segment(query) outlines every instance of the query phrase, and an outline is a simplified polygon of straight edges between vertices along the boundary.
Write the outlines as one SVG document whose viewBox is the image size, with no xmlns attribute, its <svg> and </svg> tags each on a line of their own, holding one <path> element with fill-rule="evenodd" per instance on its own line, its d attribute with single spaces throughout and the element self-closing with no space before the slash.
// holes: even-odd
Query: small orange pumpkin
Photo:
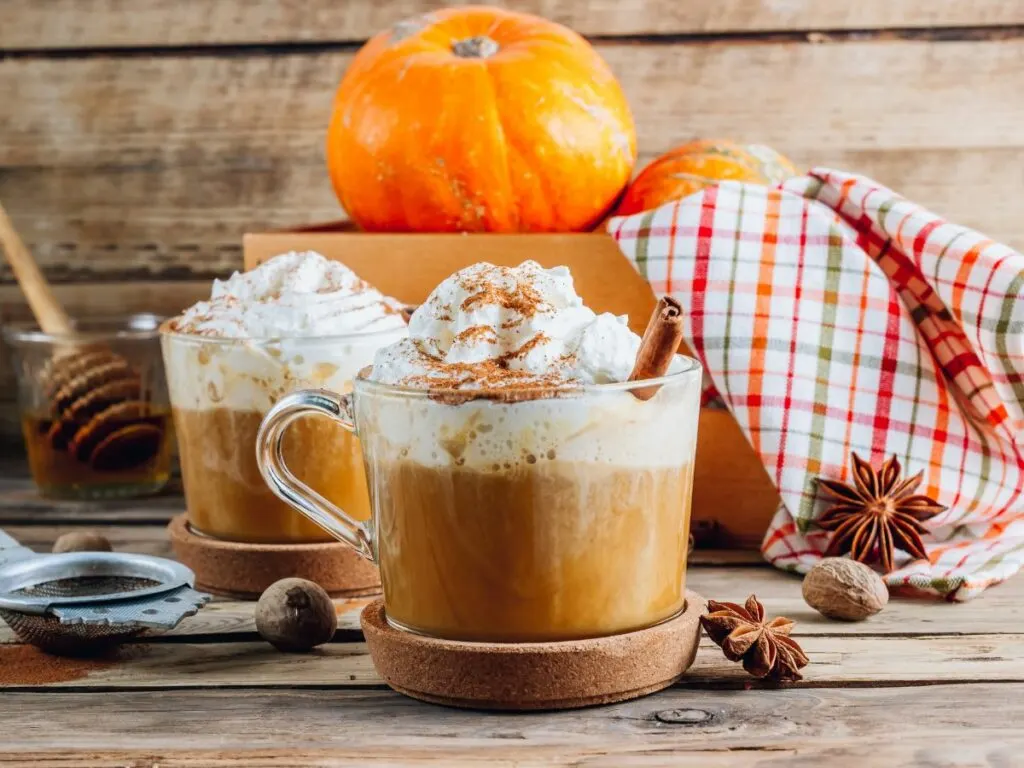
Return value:
<svg viewBox="0 0 1024 768">
<path fill-rule="evenodd" d="M 798 173 L 791 161 L 771 148 L 761 145 L 745 145 L 726 140 L 698 140 L 683 145 L 666 153 L 649 164 L 631 184 L 616 210 L 616 215 L 628 215 L 652 209 L 669 202 L 683 198 L 706 187 L 727 180 L 773 185 L 780 183 Z"/>
<path fill-rule="evenodd" d="M 342 205 L 359 226 L 369 231 L 460 231 L 527 232 L 587 230 L 597 224 L 615 203 L 630 179 L 637 155 L 633 118 L 620 86 L 606 64 L 583 38 L 563 26 L 536 17 L 497 9 L 471 6 L 436 11 L 401 23 L 371 39 L 356 56 L 337 91 L 327 141 L 327 161 L 331 179 Z"/>
</svg>

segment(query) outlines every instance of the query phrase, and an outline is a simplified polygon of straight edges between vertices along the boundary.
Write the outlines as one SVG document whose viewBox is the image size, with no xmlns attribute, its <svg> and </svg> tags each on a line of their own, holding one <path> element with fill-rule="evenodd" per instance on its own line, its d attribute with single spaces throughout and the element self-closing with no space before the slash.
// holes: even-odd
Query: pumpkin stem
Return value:
<svg viewBox="0 0 1024 768">
<path fill-rule="evenodd" d="M 464 58 L 476 58 L 485 59 L 489 58 L 498 52 L 499 48 L 498 43 L 488 36 L 474 36 L 463 40 L 455 41 L 452 45 L 452 50 L 455 55 Z"/>
</svg>

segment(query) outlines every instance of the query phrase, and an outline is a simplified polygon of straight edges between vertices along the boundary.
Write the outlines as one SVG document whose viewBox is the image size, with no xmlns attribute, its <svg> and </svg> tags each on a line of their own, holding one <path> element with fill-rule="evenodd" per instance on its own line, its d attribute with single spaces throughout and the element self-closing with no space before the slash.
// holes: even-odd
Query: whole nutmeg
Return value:
<svg viewBox="0 0 1024 768">
<path fill-rule="evenodd" d="M 95 531 L 76 531 L 64 534 L 57 538 L 52 549 L 52 553 L 85 552 L 112 552 L 112 546 L 107 538 Z"/>
<path fill-rule="evenodd" d="M 285 578 L 274 583 L 264 591 L 258 602 L 255 613 L 255 625 L 261 637 L 281 651 L 292 652 L 304 652 L 331 640 L 337 628 L 337 616 L 334 604 L 325 590 L 314 582 L 297 578 Z"/>
<path fill-rule="evenodd" d="M 889 597 L 888 589 L 880 576 L 869 567 L 857 561 L 844 558 L 825 558 L 815 565 L 804 578 L 802 589 L 803 596 L 807 604 L 828 618 L 855 621 L 863 620 L 879 612 L 887 604 Z"/>
</svg>

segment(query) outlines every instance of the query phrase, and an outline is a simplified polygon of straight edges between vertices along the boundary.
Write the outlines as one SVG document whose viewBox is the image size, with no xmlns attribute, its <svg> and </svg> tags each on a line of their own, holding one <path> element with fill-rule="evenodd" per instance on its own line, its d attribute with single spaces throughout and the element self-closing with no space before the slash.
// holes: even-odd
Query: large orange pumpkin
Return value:
<svg viewBox="0 0 1024 768">
<path fill-rule="evenodd" d="M 631 184 L 616 210 L 616 215 L 628 215 L 652 209 L 669 202 L 680 199 L 709 186 L 728 180 L 773 185 L 778 184 L 798 173 L 791 161 L 771 148 L 761 145 L 745 145 L 726 140 L 698 140 L 683 145 L 659 157 L 646 167 Z"/>
<path fill-rule="evenodd" d="M 637 154 L 634 123 L 622 90 L 606 64 L 582 37 L 562 26 L 533 16 L 481 6 L 440 10 L 401 23 L 371 39 L 356 56 L 337 91 L 327 142 L 327 162 L 332 182 L 342 205 L 359 226 L 370 231 L 459 231 L 526 232 L 589 230 L 614 204 L 630 179 Z"/>
</svg>

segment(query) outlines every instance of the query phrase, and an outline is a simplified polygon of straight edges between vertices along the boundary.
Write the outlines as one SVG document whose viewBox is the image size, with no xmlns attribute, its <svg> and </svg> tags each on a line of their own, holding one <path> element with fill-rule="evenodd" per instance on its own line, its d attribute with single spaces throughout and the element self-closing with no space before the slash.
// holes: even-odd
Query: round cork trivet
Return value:
<svg viewBox="0 0 1024 768">
<path fill-rule="evenodd" d="M 197 534 L 189 528 L 184 514 L 173 518 L 167 529 L 175 556 L 195 573 L 197 589 L 219 595 L 243 600 L 258 599 L 265 589 L 282 578 L 299 577 L 318 583 L 333 597 L 357 597 L 380 593 L 380 581 L 378 569 L 345 544 L 338 542 L 299 544 L 256 544 L 225 541 Z"/>
<path fill-rule="evenodd" d="M 694 662 L 700 635 L 700 616 L 705 610 L 706 600 L 688 590 L 685 612 L 656 626 L 629 633 L 594 639 L 544 643 L 484 643 L 449 641 L 427 637 L 396 629 L 386 622 L 383 599 L 374 600 L 361 614 L 361 626 L 375 667 L 388 685 L 400 693 L 428 702 L 456 707 L 493 710 L 548 710 L 576 708 L 628 700 L 664 689 L 679 679 Z"/>
</svg>

